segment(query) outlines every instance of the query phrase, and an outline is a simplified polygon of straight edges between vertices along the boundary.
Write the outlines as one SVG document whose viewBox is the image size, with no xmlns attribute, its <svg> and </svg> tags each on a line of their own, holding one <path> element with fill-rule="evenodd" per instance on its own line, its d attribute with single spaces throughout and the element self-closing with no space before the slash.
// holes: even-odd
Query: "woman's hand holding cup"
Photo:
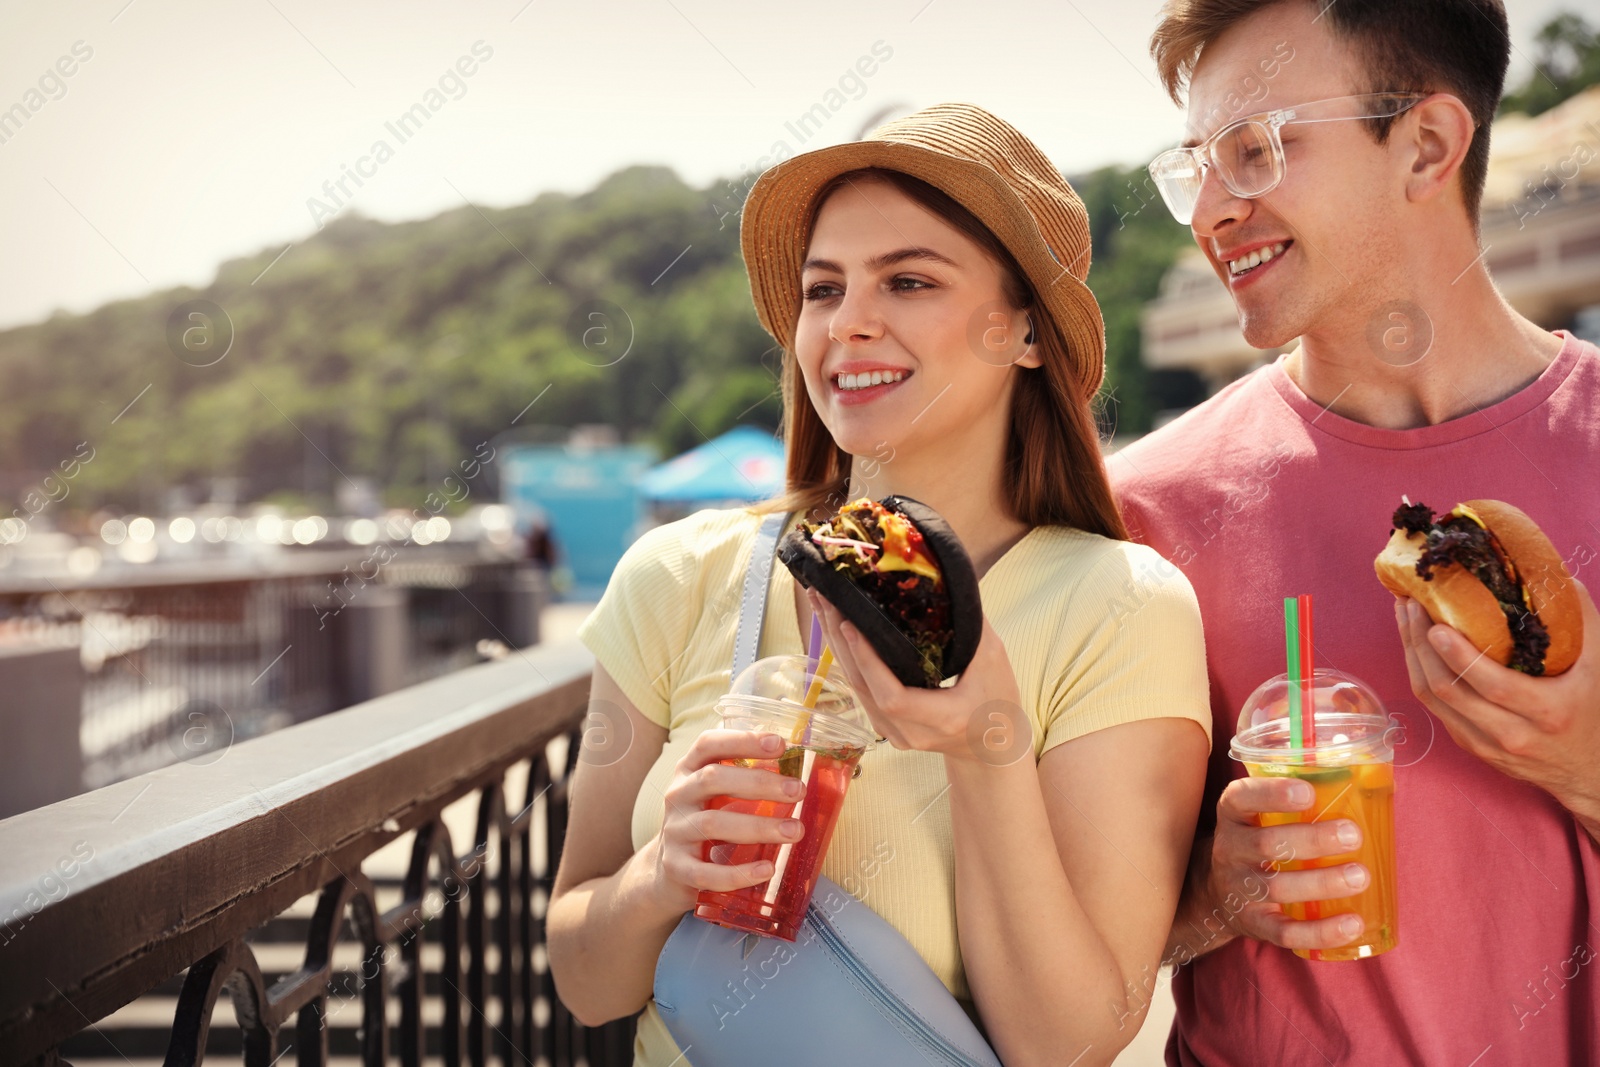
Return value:
<svg viewBox="0 0 1600 1067">
<path fill-rule="evenodd" d="M 784 752 L 787 743 L 776 733 L 717 728 L 700 733 L 678 764 L 673 778 L 664 792 L 665 813 L 658 839 L 657 885 L 663 897 L 681 912 L 694 909 L 700 890 L 726 892 L 759 884 L 773 876 L 773 863 L 766 861 L 736 865 L 705 861 L 705 842 L 712 841 L 737 844 L 792 843 L 804 833 L 799 820 L 742 813 L 707 807 L 714 798 L 733 797 L 790 805 L 799 800 L 804 788 L 799 780 L 756 767 L 743 767 L 721 762 L 740 758 L 774 760 Z"/>
</svg>

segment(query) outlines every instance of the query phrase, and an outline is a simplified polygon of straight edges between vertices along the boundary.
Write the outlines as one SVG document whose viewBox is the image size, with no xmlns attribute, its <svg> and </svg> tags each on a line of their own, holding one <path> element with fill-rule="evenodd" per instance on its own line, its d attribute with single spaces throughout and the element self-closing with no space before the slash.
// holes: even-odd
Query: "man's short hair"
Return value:
<svg viewBox="0 0 1600 1067">
<path fill-rule="evenodd" d="M 1231 26 L 1277 3 L 1300 2 L 1318 8 L 1332 33 L 1352 46 L 1366 71 L 1367 84 L 1356 91 L 1448 91 L 1462 99 L 1478 126 L 1460 169 L 1462 194 L 1470 218 L 1476 226 L 1487 170 L 1491 124 L 1501 96 L 1511 48 L 1507 18 L 1502 0 L 1167 0 L 1150 45 L 1163 84 L 1176 104 L 1183 105 L 1183 93 L 1204 48 Z M 1367 120 L 1377 143 L 1383 144 L 1395 118 Z"/>
</svg>

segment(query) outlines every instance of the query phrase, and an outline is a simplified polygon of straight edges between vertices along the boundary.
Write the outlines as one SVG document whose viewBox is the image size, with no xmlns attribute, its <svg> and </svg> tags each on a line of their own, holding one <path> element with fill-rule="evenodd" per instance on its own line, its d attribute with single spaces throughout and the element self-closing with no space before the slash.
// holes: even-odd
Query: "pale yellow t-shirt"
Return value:
<svg viewBox="0 0 1600 1067">
<path fill-rule="evenodd" d="M 1063 742 L 1118 723 L 1153 717 L 1191 717 L 1210 734 L 1211 717 L 1199 606 L 1186 577 L 1150 548 L 1061 526 L 1030 529 L 979 581 L 984 612 L 1004 642 L 1031 723 L 1036 756 Z M 744 577 L 761 516 L 742 508 L 703 511 L 648 531 L 626 551 L 598 605 L 577 634 L 643 715 L 669 730 L 669 738 L 635 798 L 631 842 L 638 849 L 658 832 L 663 819 L 664 790 L 694 737 L 721 722 L 713 704 L 727 692 Z M 954 851 L 943 756 L 884 745 L 869 749 L 848 792 L 822 872 L 869 905 L 905 936 L 966 1009 L 976 1018 L 961 962 L 954 897 Z M 793 577 L 774 560 L 758 656 L 805 653 L 793 602 Z M 634 1067 L 686 1065 L 652 1001 L 639 1018 Z"/>
</svg>

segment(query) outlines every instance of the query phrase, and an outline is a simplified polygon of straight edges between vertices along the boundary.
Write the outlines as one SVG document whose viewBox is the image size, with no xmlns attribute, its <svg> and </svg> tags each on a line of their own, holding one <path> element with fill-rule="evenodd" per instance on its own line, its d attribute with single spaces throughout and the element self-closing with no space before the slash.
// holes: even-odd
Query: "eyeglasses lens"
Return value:
<svg viewBox="0 0 1600 1067">
<path fill-rule="evenodd" d="M 1263 123 L 1252 121 L 1236 125 L 1213 144 L 1213 158 L 1226 185 L 1233 194 L 1242 197 L 1255 197 L 1271 189 L 1283 178 L 1283 162 L 1281 154 L 1274 150 L 1270 129 Z"/>
<path fill-rule="evenodd" d="M 1176 220 L 1185 226 L 1191 221 L 1202 178 L 1201 171 L 1187 153 L 1173 152 L 1159 157 L 1151 164 L 1150 172 L 1164 201 Z"/>
<path fill-rule="evenodd" d="M 1271 129 L 1262 122 L 1246 121 L 1229 129 L 1211 145 L 1211 159 L 1229 193 L 1241 197 L 1255 197 L 1270 191 L 1281 181 L 1284 173 L 1283 156 L 1274 146 Z M 1203 179 L 1203 171 L 1188 152 L 1180 150 L 1161 155 L 1150 165 L 1150 172 L 1166 204 L 1178 222 L 1187 226 L 1191 222 Z"/>
</svg>

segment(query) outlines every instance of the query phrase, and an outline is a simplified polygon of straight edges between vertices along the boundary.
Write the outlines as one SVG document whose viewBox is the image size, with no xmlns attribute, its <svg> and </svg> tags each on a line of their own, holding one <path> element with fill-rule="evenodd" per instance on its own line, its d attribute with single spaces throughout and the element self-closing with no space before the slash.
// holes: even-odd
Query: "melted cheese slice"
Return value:
<svg viewBox="0 0 1600 1067">
<path fill-rule="evenodd" d="M 891 513 L 880 517 L 879 522 L 884 535 L 883 548 L 876 563 L 876 569 L 880 572 L 903 570 L 923 575 L 937 582 L 940 576 L 937 567 L 924 553 L 912 548 L 909 537 L 912 526 L 904 519 Z"/>
</svg>

